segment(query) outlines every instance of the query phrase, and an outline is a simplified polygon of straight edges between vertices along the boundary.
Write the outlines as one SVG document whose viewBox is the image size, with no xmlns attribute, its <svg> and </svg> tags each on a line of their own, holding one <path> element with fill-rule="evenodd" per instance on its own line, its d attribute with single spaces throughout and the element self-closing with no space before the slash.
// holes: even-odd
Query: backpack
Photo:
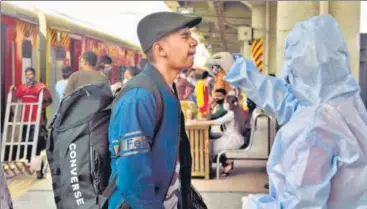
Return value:
<svg viewBox="0 0 367 209">
<path fill-rule="evenodd" d="M 122 90 L 113 97 L 110 87 L 107 83 L 101 84 L 85 85 L 75 90 L 68 96 L 63 99 L 50 125 L 50 133 L 47 145 L 47 156 L 51 171 L 53 189 L 55 202 L 58 209 L 104 209 L 109 208 L 106 203 L 116 186 L 116 177 L 109 183 L 110 173 L 111 175 L 108 135 L 109 120 L 115 104 L 122 95 L 131 89 L 141 87 L 150 90 L 154 95 L 156 101 L 158 116 L 155 122 L 156 125 L 154 130 L 155 136 L 159 130 L 163 114 L 163 110 L 162 97 L 157 85 L 146 75 L 141 73 L 126 84 Z"/>
</svg>

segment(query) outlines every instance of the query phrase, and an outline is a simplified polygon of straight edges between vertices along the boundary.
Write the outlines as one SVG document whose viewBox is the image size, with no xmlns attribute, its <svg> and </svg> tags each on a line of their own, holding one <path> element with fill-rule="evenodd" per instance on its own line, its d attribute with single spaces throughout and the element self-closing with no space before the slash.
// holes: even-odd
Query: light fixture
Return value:
<svg viewBox="0 0 367 209">
<path fill-rule="evenodd" d="M 185 9 L 180 12 L 183 14 L 187 14 L 191 13 L 187 10 Z"/>
<path fill-rule="evenodd" d="M 194 8 L 187 7 L 181 8 L 183 7 L 178 7 L 177 10 L 178 13 L 185 14 L 193 14 L 194 12 Z"/>
</svg>

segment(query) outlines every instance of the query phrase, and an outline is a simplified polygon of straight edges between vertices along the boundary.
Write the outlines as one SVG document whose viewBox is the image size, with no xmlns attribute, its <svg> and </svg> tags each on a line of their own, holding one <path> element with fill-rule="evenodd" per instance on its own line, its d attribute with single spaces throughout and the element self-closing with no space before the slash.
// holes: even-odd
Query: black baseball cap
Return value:
<svg viewBox="0 0 367 209">
<path fill-rule="evenodd" d="M 146 16 L 138 23 L 137 32 L 140 43 L 142 48 L 145 53 L 152 47 L 153 43 L 158 41 L 164 36 L 177 31 L 186 27 L 191 28 L 197 25 L 202 21 L 202 17 L 197 16 L 185 15 L 177 13 L 171 12 L 156 12 L 158 13 L 153 13 Z"/>
</svg>

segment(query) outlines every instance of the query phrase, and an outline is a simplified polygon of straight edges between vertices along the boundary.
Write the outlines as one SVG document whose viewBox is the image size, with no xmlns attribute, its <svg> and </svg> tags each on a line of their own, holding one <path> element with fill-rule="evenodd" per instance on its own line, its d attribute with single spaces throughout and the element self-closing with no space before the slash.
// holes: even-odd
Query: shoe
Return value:
<svg viewBox="0 0 367 209">
<path fill-rule="evenodd" d="M 36 171 L 37 177 L 37 179 L 42 179 L 44 176 L 43 169 L 44 171 L 44 162 L 42 161 L 41 165 L 41 169 L 38 171 Z"/>
<path fill-rule="evenodd" d="M 264 185 L 264 188 L 269 189 L 269 184 L 268 183 Z"/>
<path fill-rule="evenodd" d="M 40 171 L 36 171 L 37 177 L 37 179 L 43 179 L 44 176 L 42 170 Z"/>
<path fill-rule="evenodd" d="M 209 178 L 211 179 L 215 178 L 216 174 L 214 169 L 210 168 Z"/>
<path fill-rule="evenodd" d="M 221 175 L 221 177 L 225 177 L 229 175 L 231 175 L 229 174 L 233 171 L 234 167 L 234 161 L 230 162 L 232 163 L 227 164 L 227 165 L 224 170 L 224 171 Z"/>
</svg>

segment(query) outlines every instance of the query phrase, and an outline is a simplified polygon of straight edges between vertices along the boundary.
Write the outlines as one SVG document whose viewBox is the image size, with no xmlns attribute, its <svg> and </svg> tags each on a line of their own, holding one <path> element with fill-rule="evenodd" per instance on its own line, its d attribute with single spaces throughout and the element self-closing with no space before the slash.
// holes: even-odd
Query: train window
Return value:
<svg viewBox="0 0 367 209">
<path fill-rule="evenodd" d="M 26 40 L 23 41 L 22 48 L 22 72 L 25 72 L 25 69 L 28 67 L 32 67 L 32 45 L 31 41 L 26 39 Z M 22 73 L 22 83 L 25 83 L 26 81 L 25 75 L 26 74 Z"/>
<path fill-rule="evenodd" d="M 32 45 L 30 40 L 24 40 L 22 46 L 22 57 L 25 58 L 32 58 Z"/>
<path fill-rule="evenodd" d="M 66 54 L 66 49 L 65 51 L 64 47 L 60 46 L 56 46 L 56 50 L 55 48 L 56 54 L 56 61 L 64 61 Z"/>
</svg>

